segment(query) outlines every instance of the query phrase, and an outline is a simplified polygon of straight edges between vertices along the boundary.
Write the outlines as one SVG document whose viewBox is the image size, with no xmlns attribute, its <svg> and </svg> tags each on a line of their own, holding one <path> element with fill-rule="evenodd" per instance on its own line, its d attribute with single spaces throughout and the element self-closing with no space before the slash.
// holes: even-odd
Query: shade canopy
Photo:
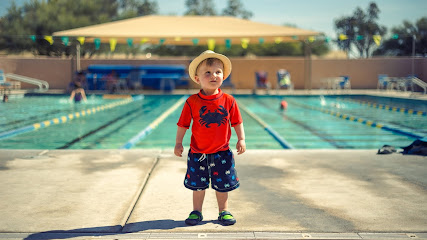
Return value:
<svg viewBox="0 0 427 240">
<path fill-rule="evenodd" d="M 292 41 L 300 41 L 319 34 L 319 32 L 305 30 L 297 28 L 260 23 L 228 16 L 162 16 L 150 15 L 84 27 L 56 32 L 52 35 L 56 36 L 79 37 L 85 37 L 88 41 L 98 38 L 103 42 L 108 42 L 112 39 L 116 39 L 117 42 L 124 43 L 132 39 L 134 43 L 150 43 L 157 44 L 160 42 L 164 44 L 177 45 L 195 45 L 206 44 L 213 41 L 217 44 L 239 44 L 243 41 L 248 43 Z"/>
</svg>

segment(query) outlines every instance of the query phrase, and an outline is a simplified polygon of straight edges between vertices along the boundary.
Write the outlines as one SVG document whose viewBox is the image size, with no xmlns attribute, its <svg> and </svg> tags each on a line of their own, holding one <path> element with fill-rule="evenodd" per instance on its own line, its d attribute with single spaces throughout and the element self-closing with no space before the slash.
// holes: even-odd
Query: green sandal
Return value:
<svg viewBox="0 0 427 240">
<path fill-rule="evenodd" d="M 185 221 L 186 224 L 189 225 L 193 226 L 196 225 L 203 220 L 203 217 L 201 212 L 194 210 L 196 211 L 192 211 L 189 216 Z"/>
<path fill-rule="evenodd" d="M 219 221 L 224 225 L 226 226 L 235 224 L 236 222 L 236 221 L 231 213 L 227 211 L 223 211 L 219 214 L 218 221 Z"/>
</svg>

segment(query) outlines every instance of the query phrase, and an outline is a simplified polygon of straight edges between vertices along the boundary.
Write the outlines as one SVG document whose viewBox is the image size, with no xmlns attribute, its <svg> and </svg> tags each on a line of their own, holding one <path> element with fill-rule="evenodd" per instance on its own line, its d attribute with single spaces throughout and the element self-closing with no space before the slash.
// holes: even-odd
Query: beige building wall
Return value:
<svg viewBox="0 0 427 240">
<path fill-rule="evenodd" d="M 353 89 L 375 89 L 377 85 L 378 74 L 385 74 L 396 77 L 404 77 L 412 73 L 412 60 L 410 57 L 402 58 L 381 58 L 359 59 L 312 59 L 311 61 L 305 58 L 261 57 L 253 59 L 239 58 L 231 58 L 233 67 L 232 72 L 232 81 L 238 89 L 252 89 L 255 85 L 255 72 L 262 70 L 268 72 L 268 79 L 275 88 L 277 81 L 276 73 L 278 69 L 282 68 L 288 70 L 291 74 L 291 78 L 296 89 L 310 88 L 309 76 L 311 76 L 311 89 L 317 89 L 321 87 L 321 79 L 329 77 L 334 77 L 345 75 L 350 76 L 351 84 Z M 7 73 L 13 73 L 47 81 L 50 85 L 50 89 L 65 89 L 71 80 L 76 69 L 76 64 L 75 59 L 51 58 L 30 58 L 0 57 L 0 69 L 2 69 Z M 192 58 L 181 57 L 179 58 L 166 58 L 145 60 L 123 59 L 81 59 L 81 68 L 85 69 L 92 64 L 128 64 L 132 65 L 155 64 L 182 64 L 188 66 Z M 422 80 L 427 81 L 427 59 L 423 58 L 416 58 L 414 61 L 414 72 Z M 21 88 L 34 88 L 34 86 L 23 83 Z M 194 88 L 198 87 L 195 83 L 191 82 L 190 87 Z"/>
</svg>

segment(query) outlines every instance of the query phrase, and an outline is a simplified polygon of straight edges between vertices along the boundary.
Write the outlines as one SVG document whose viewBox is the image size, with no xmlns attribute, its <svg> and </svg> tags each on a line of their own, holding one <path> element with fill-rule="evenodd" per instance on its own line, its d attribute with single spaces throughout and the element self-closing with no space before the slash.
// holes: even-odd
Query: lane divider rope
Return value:
<svg viewBox="0 0 427 240">
<path fill-rule="evenodd" d="M 316 107 L 303 104 L 295 103 L 297 102 L 292 102 L 292 104 L 318 111 L 346 120 L 357 122 L 369 126 L 400 134 L 419 139 L 425 137 L 417 134 L 413 133 L 400 129 L 394 127 L 388 126 L 384 124 L 376 122 L 359 117 L 354 116 L 347 114 L 343 114 L 326 109 Z"/>
<path fill-rule="evenodd" d="M 375 103 L 367 101 L 357 100 L 350 100 L 346 99 L 346 100 L 356 102 L 362 105 L 366 105 L 369 107 L 377 108 L 379 109 L 383 109 L 395 112 L 399 112 L 403 113 L 416 115 L 421 116 L 427 116 L 427 112 L 411 109 L 395 107 L 392 107 L 388 105 Z"/>
<path fill-rule="evenodd" d="M 264 130 L 268 132 L 284 149 L 294 149 L 294 147 L 283 138 L 271 127 L 267 124 L 255 114 L 253 113 L 246 107 L 240 102 L 238 102 L 239 107 L 244 111 L 264 128 Z"/>
<path fill-rule="evenodd" d="M 144 129 L 141 131 L 136 135 L 130 139 L 127 143 L 120 147 L 120 149 L 129 149 L 136 145 L 136 144 L 142 140 L 147 136 L 162 122 L 171 114 L 181 105 L 185 102 L 188 97 L 189 96 L 183 96 L 183 97 L 179 99 L 176 103 L 167 110 L 151 123 Z"/>
<path fill-rule="evenodd" d="M 139 95 L 134 97 L 125 99 L 125 100 L 104 105 L 87 109 L 59 117 L 25 126 L 20 128 L 14 129 L 0 133 L 0 140 L 12 137 L 20 134 L 29 132 L 48 127 L 52 125 L 58 124 L 65 123 L 74 119 L 75 118 L 83 117 L 87 115 L 95 114 L 95 113 L 120 106 L 135 101 L 144 99 L 143 95 Z"/>
</svg>

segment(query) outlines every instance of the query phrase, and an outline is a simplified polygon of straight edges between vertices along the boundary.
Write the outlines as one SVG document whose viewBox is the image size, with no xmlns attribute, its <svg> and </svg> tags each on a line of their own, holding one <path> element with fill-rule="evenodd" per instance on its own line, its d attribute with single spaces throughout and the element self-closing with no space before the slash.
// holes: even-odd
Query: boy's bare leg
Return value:
<svg viewBox="0 0 427 240">
<path fill-rule="evenodd" d="M 216 196 L 218 204 L 218 208 L 220 213 L 223 211 L 227 211 L 228 207 L 228 192 L 220 192 L 216 191 Z"/>
<path fill-rule="evenodd" d="M 205 190 L 201 190 L 203 191 L 193 191 L 193 210 L 198 210 L 196 211 L 202 212 L 202 208 L 204 200 L 205 194 Z"/>
</svg>

